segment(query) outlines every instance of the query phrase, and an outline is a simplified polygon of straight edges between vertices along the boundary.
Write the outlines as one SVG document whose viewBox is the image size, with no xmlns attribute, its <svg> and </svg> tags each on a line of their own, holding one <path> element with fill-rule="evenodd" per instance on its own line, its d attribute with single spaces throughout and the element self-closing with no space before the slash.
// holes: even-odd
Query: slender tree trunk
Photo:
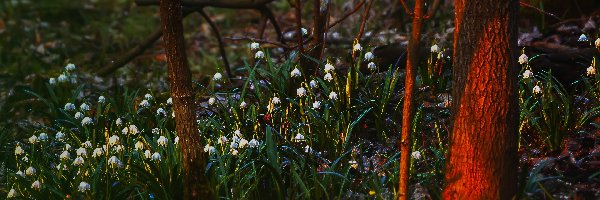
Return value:
<svg viewBox="0 0 600 200">
<path fill-rule="evenodd" d="M 161 25 L 163 32 L 168 64 L 168 70 L 175 115 L 176 130 L 180 139 L 180 145 L 182 153 L 184 177 L 184 199 L 212 199 L 211 192 L 206 178 L 204 174 L 205 162 L 199 139 L 200 136 L 196 127 L 196 119 L 195 110 L 196 106 L 192 92 L 191 75 L 186 56 L 182 22 L 181 0 L 160 0 L 160 11 Z"/>
<path fill-rule="evenodd" d="M 517 189 L 517 149 L 518 125 L 517 85 L 516 42 L 516 21 L 518 5 L 518 0 L 481 0 L 475 1 L 455 0 L 456 9 L 454 59 L 453 71 L 454 117 L 453 131 L 450 137 L 450 151 L 446 167 L 446 187 L 443 193 L 443 199 L 510 199 L 515 196 Z"/>
<path fill-rule="evenodd" d="M 314 0 L 313 3 L 313 35 L 312 34 L 313 40 L 309 54 L 313 58 L 320 61 L 322 60 L 322 55 L 325 45 L 325 30 L 328 17 L 328 13 L 329 5 L 328 1 L 325 1 L 324 7 L 321 7 L 321 0 Z M 317 70 L 319 66 L 319 63 L 312 62 L 308 58 L 304 58 L 309 66 L 304 66 L 308 74 L 316 75 Z"/>
<path fill-rule="evenodd" d="M 408 189 L 410 163 L 411 147 L 411 137 L 410 139 L 413 118 L 414 106 L 414 93 L 416 74 L 416 70 L 418 62 L 418 57 L 423 19 L 423 12 L 424 0 L 416 0 L 413 13 L 411 37 L 409 41 L 407 50 L 408 56 L 406 67 L 405 83 L 404 100 L 402 122 L 402 126 L 401 139 L 399 144 L 400 148 L 400 158 L 399 191 L 398 200 L 405 200 L 409 198 Z"/>
</svg>

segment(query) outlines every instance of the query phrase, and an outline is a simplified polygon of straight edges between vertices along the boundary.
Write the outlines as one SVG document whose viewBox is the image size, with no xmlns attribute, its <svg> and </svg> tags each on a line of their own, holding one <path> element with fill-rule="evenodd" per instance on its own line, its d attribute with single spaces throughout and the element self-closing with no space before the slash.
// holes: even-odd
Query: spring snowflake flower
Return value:
<svg viewBox="0 0 600 200">
<path fill-rule="evenodd" d="M 156 128 L 153 128 L 152 131 L 152 133 L 157 135 L 160 134 L 160 129 Z"/>
<path fill-rule="evenodd" d="M 20 170 L 15 173 L 15 174 L 19 176 L 24 177 L 24 173 Z"/>
<path fill-rule="evenodd" d="M 331 82 L 333 79 L 333 77 L 331 73 L 328 73 L 324 75 L 324 80 L 325 80 L 329 82 Z"/>
<path fill-rule="evenodd" d="M 161 155 L 157 152 L 155 152 L 151 157 L 153 161 L 161 161 Z"/>
<path fill-rule="evenodd" d="M 153 98 L 153 96 L 151 94 L 147 93 L 146 95 L 145 93 L 144 99 L 148 100 L 152 100 Z"/>
<path fill-rule="evenodd" d="M 113 167 L 117 167 L 119 168 L 123 167 L 123 163 L 115 156 L 111 156 L 113 157 L 109 158 L 108 162 L 109 166 L 115 168 Z"/>
<path fill-rule="evenodd" d="M 528 59 L 527 55 L 523 54 L 518 58 L 519 65 L 520 63 L 521 65 L 524 64 L 528 63 Z"/>
<path fill-rule="evenodd" d="M 371 52 L 367 52 L 366 54 L 365 52 L 364 59 L 365 61 L 369 61 L 373 60 L 374 56 L 375 55 Z"/>
<path fill-rule="evenodd" d="M 106 100 L 104 96 L 99 96 L 98 101 L 98 103 L 105 103 Z"/>
<path fill-rule="evenodd" d="M 65 147 L 64 150 L 70 150 L 71 149 L 71 145 L 67 143 L 66 145 L 65 143 Z"/>
<path fill-rule="evenodd" d="M 312 153 L 313 151 L 313 149 L 308 145 L 307 145 L 304 147 L 305 153 Z"/>
<path fill-rule="evenodd" d="M 158 116 L 166 116 L 166 111 L 162 108 L 158 108 L 156 112 Z"/>
<path fill-rule="evenodd" d="M 55 135 L 56 140 L 61 141 L 63 141 L 63 139 L 65 135 L 65 134 L 61 132 L 57 132 Z"/>
<path fill-rule="evenodd" d="M 369 62 L 371 63 L 368 63 L 367 67 L 369 68 L 367 69 L 374 70 L 377 68 L 377 67 L 375 63 L 374 62 Z"/>
<path fill-rule="evenodd" d="M 315 110 L 320 108 L 321 106 L 321 102 L 319 101 L 315 101 L 312 105 Z"/>
<path fill-rule="evenodd" d="M 91 118 L 89 117 L 85 117 L 82 121 L 82 123 L 81 121 L 82 126 L 91 125 L 93 124 L 93 122 Z"/>
<path fill-rule="evenodd" d="M 204 151 L 209 153 L 210 154 L 216 153 L 216 148 L 208 144 L 204 147 Z"/>
<path fill-rule="evenodd" d="M 173 101 L 171 97 L 169 99 L 168 98 L 166 103 L 169 105 L 172 105 L 173 103 Z"/>
<path fill-rule="evenodd" d="M 34 144 L 38 142 L 38 140 L 37 136 L 33 135 L 27 140 L 32 144 Z"/>
<path fill-rule="evenodd" d="M 89 183 L 83 181 L 81 182 L 80 183 L 78 187 L 78 191 L 81 192 L 85 192 L 91 189 L 89 188 L 91 187 Z"/>
<path fill-rule="evenodd" d="M 257 51 L 255 54 L 255 58 L 257 59 L 261 59 L 265 57 L 264 52 L 262 51 Z"/>
<path fill-rule="evenodd" d="M 259 142 L 255 139 L 253 139 L 248 142 L 248 146 L 251 148 L 254 148 L 259 146 Z"/>
<path fill-rule="evenodd" d="M 73 165 L 76 166 L 80 166 L 84 164 L 84 160 L 83 157 L 80 156 L 78 157 L 73 161 Z"/>
<path fill-rule="evenodd" d="M 542 91 L 540 86 L 536 85 L 533 89 L 533 93 L 536 94 L 540 94 Z"/>
<path fill-rule="evenodd" d="M 214 105 L 216 101 L 217 100 L 213 97 L 211 97 L 210 99 L 209 97 L 208 104 L 210 105 Z"/>
<path fill-rule="evenodd" d="M 248 141 L 248 140 L 242 138 L 241 140 L 240 138 L 239 144 L 239 148 L 243 148 L 247 146 L 249 142 Z"/>
<path fill-rule="evenodd" d="M 239 147 L 239 143 L 237 142 L 240 140 L 236 141 L 235 140 L 230 143 L 230 148 L 235 149 Z"/>
<path fill-rule="evenodd" d="M 523 79 L 527 79 L 533 76 L 533 73 L 529 70 L 525 70 L 523 74 Z"/>
<path fill-rule="evenodd" d="M 421 158 L 421 152 L 419 151 L 415 151 L 411 153 L 411 157 L 416 160 L 420 160 Z"/>
<path fill-rule="evenodd" d="M 239 130 L 235 130 L 234 133 L 235 136 L 241 136 L 241 131 Z"/>
<path fill-rule="evenodd" d="M 7 199 L 10 198 L 15 198 L 17 195 L 17 193 L 15 189 L 11 188 L 7 195 Z"/>
<path fill-rule="evenodd" d="M 587 42 L 588 40 L 587 36 L 585 34 L 581 34 L 578 39 L 579 42 Z"/>
<path fill-rule="evenodd" d="M 290 72 L 291 77 L 300 77 L 301 75 L 301 74 L 300 70 L 296 67 L 291 71 L 291 74 Z"/>
<path fill-rule="evenodd" d="M 29 162 L 29 160 L 27 156 L 25 156 L 21 159 L 25 162 Z"/>
<path fill-rule="evenodd" d="M 92 148 L 92 145 L 90 141 L 86 141 L 80 145 L 83 146 L 85 148 Z"/>
<path fill-rule="evenodd" d="M 277 97 L 273 97 L 271 101 L 272 103 L 276 105 L 280 103 L 281 102 L 279 98 Z"/>
<path fill-rule="evenodd" d="M 145 144 L 141 141 L 137 141 L 135 144 L 135 149 L 139 151 L 143 149 L 144 145 Z"/>
<path fill-rule="evenodd" d="M 150 150 L 145 150 L 144 155 L 146 159 L 151 159 L 152 158 L 152 154 Z"/>
<path fill-rule="evenodd" d="M 439 46 L 436 44 L 434 44 L 430 49 L 431 53 L 438 53 L 440 50 Z"/>
<path fill-rule="evenodd" d="M 586 72 L 588 76 L 592 76 L 596 74 L 596 70 L 594 66 L 592 65 L 591 65 L 585 70 L 588 72 Z"/>
<path fill-rule="evenodd" d="M 307 35 L 308 33 L 307 29 L 305 28 L 301 28 L 302 35 Z"/>
<path fill-rule="evenodd" d="M 72 103 L 67 103 L 66 105 L 65 103 L 64 110 L 69 111 L 75 110 L 75 105 Z"/>
<path fill-rule="evenodd" d="M 56 83 L 56 79 L 54 78 L 49 78 L 49 84 L 51 85 L 55 85 Z"/>
<path fill-rule="evenodd" d="M 39 190 L 41 188 L 41 184 L 37 179 L 36 181 L 32 183 L 31 188 L 37 190 Z"/>
<path fill-rule="evenodd" d="M 112 135 L 109 139 L 108 144 L 110 145 L 108 146 L 113 146 L 119 144 L 119 142 L 120 138 L 116 135 Z"/>
<path fill-rule="evenodd" d="M 139 131 L 137 127 L 137 126 L 132 124 L 132 125 L 127 126 L 123 128 L 121 132 L 123 133 L 121 134 L 129 134 L 133 135 L 139 133 Z"/>
<path fill-rule="evenodd" d="M 16 156 L 18 156 L 24 154 L 24 151 L 18 144 L 15 148 L 14 152 Z"/>
<path fill-rule="evenodd" d="M 228 142 L 228 140 L 225 136 L 221 136 L 218 140 L 218 144 L 224 144 Z"/>
<path fill-rule="evenodd" d="M 31 176 L 35 175 L 37 171 L 34 167 L 31 166 L 27 168 L 25 172 L 26 175 Z"/>
<path fill-rule="evenodd" d="M 78 120 L 83 118 L 84 117 L 83 113 L 79 112 L 77 112 L 74 116 L 75 119 L 79 119 Z"/>
<path fill-rule="evenodd" d="M 356 43 L 353 47 L 353 51 L 362 51 L 363 49 L 361 45 L 359 44 L 361 43 Z"/>
<path fill-rule="evenodd" d="M 48 135 L 47 134 L 42 132 L 38 137 L 39 140 L 42 141 L 46 141 L 48 139 Z"/>
<path fill-rule="evenodd" d="M 326 72 L 330 72 L 334 70 L 335 69 L 333 65 L 329 63 L 327 63 L 326 65 L 325 63 L 324 71 Z"/>
<path fill-rule="evenodd" d="M 58 82 L 63 83 L 68 81 L 68 77 L 64 74 L 62 74 L 57 77 Z"/>
<path fill-rule="evenodd" d="M 305 89 L 302 87 L 301 87 L 297 89 L 297 95 L 298 97 L 302 97 L 306 96 L 306 89 Z"/>
<path fill-rule="evenodd" d="M 92 157 L 95 158 L 101 157 L 103 154 L 103 149 L 101 148 L 98 148 L 94 149 Z"/>
<path fill-rule="evenodd" d="M 595 40 L 595 46 L 599 48 L 600 48 L 600 38 L 599 38 Z"/>
<path fill-rule="evenodd" d="M 309 83 L 309 86 L 312 88 L 318 88 L 318 84 L 317 81 L 313 80 L 312 79 Z"/>
<path fill-rule="evenodd" d="M 296 142 L 300 142 L 305 141 L 305 139 L 304 135 L 300 134 L 302 133 L 296 133 L 298 134 L 294 137 L 294 141 Z"/>
<path fill-rule="evenodd" d="M 71 71 L 76 69 L 76 66 L 74 64 L 70 63 L 68 64 L 67 64 L 65 68 L 67 71 Z"/>
<path fill-rule="evenodd" d="M 240 108 L 242 108 L 242 109 L 247 107 L 247 103 L 244 101 L 243 100 L 240 104 Z"/>
<path fill-rule="evenodd" d="M 250 45 L 250 49 L 252 50 L 256 50 L 260 48 L 260 44 L 255 42 L 252 42 Z"/>
<path fill-rule="evenodd" d="M 220 73 L 215 73 L 213 77 L 213 80 L 218 81 L 222 79 L 222 74 Z"/>
<path fill-rule="evenodd" d="M 329 95 L 329 98 L 332 100 L 337 100 L 338 98 L 338 97 L 337 93 L 336 93 L 332 91 Z"/>
<path fill-rule="evenodd" d="M 87 153 L 87 150 L 85 148 L 81 147 L 76 150 L 76 155 L 79 156 L 86 157 Z"/>
<path fill-rule="evenodd" d="M 117 118 L 115 122 L 115 123 L 117 126 L 121 126 L 123 123 L 122 119 L 121 118 Z"/>
<path fill-rule="evenodd" d="M 179 144 L 179 136 L 178 136 L 174 138 L 174 144 Z"/>
<path fill-rule="evenodd" d="M 160 136 L 157 141 L 158 145 L 161 146 L 166 147 L 168 142 L 168 139 L 166 137 L 162 136 Z"/>
<path fill-rule="evenodd" d="M 144 99 L 144 100 L 141 101 L 139 105 L 140 107 L 145 108 L 150 106 L 150 105 L 149 101 Z"/>
<path fill-rule="evenodd" d="M 122 145 L 117 145 L 113 147 L 113 150 L 117 152 L 118 153 L 122 152 L 123 151 L 125 147 Z"/>
<path fill-rule="evenodd" d="M 80 106 L 80 110 L 83 111 L 89 111 L 90 109 L 89 105 L 85 103 L 82 103 Z"/>
</svg>

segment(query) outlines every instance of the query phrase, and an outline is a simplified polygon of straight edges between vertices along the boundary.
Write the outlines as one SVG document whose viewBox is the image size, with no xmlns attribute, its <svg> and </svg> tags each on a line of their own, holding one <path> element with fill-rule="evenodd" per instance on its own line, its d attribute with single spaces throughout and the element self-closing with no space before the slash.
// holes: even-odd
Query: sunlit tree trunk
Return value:
<svg viewBox="0 0 600 200">
<path fill-rule="evenodd" d="M 163 31 L 163 39 L 167 56 L 169 77 L 175 115 L 176 130 L 180 139 L 180 148 L 182 152 L 184 179 L 184 199 L 212 199 L 211 192 L 206 178 L 204 174 L 205 163 L 204 154 L 201 150 L 200 136 L 196 127 L 196 119 L 195 110 L 196 106 L 192 92 L 191 75 L 186 56 L 182 22 L 181 0 L 160 0 L 160 9 L 161 27 Z"/>
<path fill-rule="evenodd" d="M 517 189 L 517 148 L 518 126 L 517 82 L 516 43 L 517 32 L 516 21 L 518 5 L 518 0 L 479 0 L 475 1 L 455 0 L 456 21 L 453 71 L 454 117 L 453 129 L 450 138 L 450 150 L 446 167 L 446 187 L 443 193 L 443 199 L 510 199 L 515 196 Z"/>
<path fill-rule="evenodd" d="M 410 164 L 411 146 L 410 138 L 414 111 L 414 92 L 416 76 L 416 72 L 418 61 L 418 55 L 420 43 L 422 23 L 423 23 L 423 12 L 424 0 L 416 0 L 413 13 L 412 14 L 412 25 L 411 36 L 409 40 L 407 52 L 408 56 L 406 67 L 405 84 L 404 99 L 402 121 L 402 128 L 401 137 L 399 145 L 400 149 L 400 166 L 398 200 L 404 200 L 408 199 L 408 188 Z"/>
</svg>

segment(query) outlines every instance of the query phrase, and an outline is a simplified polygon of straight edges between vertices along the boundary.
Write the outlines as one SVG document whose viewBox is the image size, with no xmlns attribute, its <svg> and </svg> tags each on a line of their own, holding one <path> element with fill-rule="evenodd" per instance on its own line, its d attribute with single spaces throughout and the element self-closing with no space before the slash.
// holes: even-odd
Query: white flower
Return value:
<svg viewBox="0 0 600 200">
<path fill-rule="evenodd" d="M 300 134 L 302 133 L 296 133 L 298 134 L 294 137 L 294 141 L 296 142 L 300 142 L 305 141 L 305 139 L 304 135 Z"/>
<path fill-rule="evenodd" d="M 86 141 L 80 145 L 86 148 L 92 148 L 92 145 L 90 141 L 88 141 L 90 140 Z"/>
<path fill-rule="evenodd" d="M 243 100 L 240 104 L 241 109 L 242 108 L 246 108 L 247 107 L 247 103 L 244 101 Z"/>
<path fill-rule="evenodd" d="M 254 148 L 259 146 L 259 142 L 255 139 L 253 139 L 248 142 L 248 146 L 251 148 Z"/>
<path fill-rule="evenodd" d="M 316 101 L 312 104 L 314 110 L 315 109 L 319 109 L 321 106 L 321 102 L 320 101 Z"/>
<path fill-rule="evenodd" d="M 228 142 L 228 140 L 225 136 L 221 136 L 218 140 L 218 144 L 224 144 Z"/>
<path fill-rule="evenodd" d="M 61 132 L 57 132 L 55 135 L 56 140 L 61 141 L 63 141 L 63 139 L 65 135 L 65 134 Z"/>
<path fill-rule="evenodd" d="M 37 136 L 34 135 L 32 136 L 27 140 L 32 144 L 34 144 L 38 142 L 38 140 Z"/>
<path fill-rule="evenodd" d="M 150 150 L 145 150 L 144 155 L 146 159 L 151 159 L 152 158 L 152 154 Z"/>
<path fill-rule="evenodd" d="M 17 195 L 16 190 L 12 188 L 11 188 L 7 195 L 7 198 L 15 198 Z"/>
<path fill-rule="evenodd" d="M 60 82 L 61 83 L 66 82 L 68 81 L 68 77 L 64 74 L 60 74 L 62 75 L 59 75 L 57 79 L 59 83 Z"/>
<path fill-rule="evenodd" d="M 301 28 L 302 35 L 307 35 L 308 33 L 307 29 L 305 28 Z"/>
<path fill-rule="evenodd" d="M 147 107 L 151 106 L 150 105 L 149 101 L 144 99 L 144 100 L 141 101 L 139 105 L 139 106 L 143 108 Z"/>
<path fill-rule="evenodd" d="M 168 105 L 172 105 L 173 101 L 171 97 L 167 100 L 166 104 L 167 103 Z"/>
<path fill-rule="evenodd" d="M 328 73 L 324 75 L 324 80 L 326 80 L 326 81 L 330 82 L 334 79 L 333 78 L 331 73 Z"/>
<path fill-rule="evenodd" d="M 600 38 L 596 39 L 598 40 L 595 40 L 595 46 L 600 48 Z"/>
<path fill-rule="evenodd" d="M 218 81 L 222 79 L 222 74 L 217 72 L 217 73 L 214 74 L 213 79 L 213 80 Z"/>
<path fill-rule="evenodd" d="M 156 115 L 162 116 L 166 116 L 166 111 L 162 108 L 158 108 L 156 112 L 158 114 Z"/>
<path fill-rule="evenodd" d="M 241 135 L 241 131 L 239 130 L 235 130 L 234 132 L 235 136 L 240 136 Z"/>
<path fill-rule="evenodd" d="M 364 59 L 365 61 L 369 61 L 373 60 L 374 56 L 375 55 L 371 52 L 367 52 L 366 54 L 365 52 Z"/>
<path fill-rule="evenodd" d="M 353 47 L 353 51 L 362 51 L 363 48 L 362 47 L 360 44 L 361 43 L 356 43 Z"/>
<path fill-rule="evenodd" d="M 587 69 L 587 74 L 588 76 L 592 76 L 596 74 L 596 70 L 594 66 L 592 65 L 590 65 Z"/>
<path fill-rule="evenodd" d="M 91 118 L 89 117 L 85 117 L 82 121 L 82 123 L 81 121 L 82 126 L 90 125 L 94 123 L 93 122 Z"/>
<path fill-rule="evenodd" d="M 102 156 L 103 152 L 103 149 L 101 148 L 98 148 L 94 149 L 92 157 L 96 158 Z"/>
<path fill-rule="evenodd" d="M 26 175 L 31 176 L 35 175 L 37 171 L 36 169 L 31 166 L 27 168 L 25 172 Z"/>
<path fill-rule="evenodd" d="M 49 84 L 51 85 L 55 85 L 56 83 L 56 79 L 54 78 L 49 78 Z"/>
<path fill-rule="evenodd" d="M 29 160 L 27 156 L 26 156 L 21 159 L 25 162 L 29 162 Z"/>
<path fill-rule="evenodd" d="M 122 129 L 122 134 L 133 134 L 131 135 L 139 133 L 139 131 L 137 127 L 137 126 L 132 124 L 132 125 L 127 126 Z"/>
<path fill-rule="evenodd" d="M 83 113 L 79 112 L 77 112 L 74 116 L 75 119 L 82 119 L 84 117 Z"/>
<path fill-rule="evenodd" d="M 371 63 L 368 63 L 367 67 L 369 68 L 367 69 L 374 70 L 377 68 L 377 67 L 375 63 L 374 62 L 369 62 Z"/>
<path fill-rule="evenodd" d="M 110 167 L 117 167 L 121 168 L 123 165 L 121 161 L 122 160 L 120 160 L 115 156 L 111 156 L 113 157 L 109 158 L 108 163 Z"/>
<path fill-rule="evenodd" d="M 162 136 L 160 136 L 157 141 L 158 145 L 161 146 L 166 147 L 168 142 L 168 139 L 166 137 Z"/>
<path fill-rule="evenodd" d="M 67 103 L 66 105 L 65 103 L 64 110 L 70 111 L 73 110 L 75 110 L 75 105 L 72 103 Z"/>
<path fill-rule="evenodd" d="M 87 103 L 82 103 L 80 106 L 80 110 L 85 111 L 89 111 L 90 109 L 89 105 L 85 104 Z"/>
<path fill-rule="evenodd" d="M 62 160 L 67 160 L 71 159 L 71 153 L 70 155 L 69 151 L 64 151 L 60 154 L 59 158 Z"/>
<path fill-rule="evenodd" d="M 85 192 L 89 190 L 90 190 L 90 184 L 86 182 L 82 181 L 82 183 L 81 181 L 78 187 L 78 191 L 81 192 Z"/>
<path fill-rule="evenodd" d="M 150 94 L 149 93 L 145 94 L 144 98 L 147 100 L 152 100 L 153 98 L 154 97 Z"/>
<path fill-rule="evenodd" d="M 179 136 L 178 136 L 174 138 L 174 144 L 179 144 Z"/>
<path fill-rule="evenodd" d="M 302 87 L 301 87 L 297 89 L 297 94 L 299 97 L 303 97 L 306 96 L 306 89 L 305 89 Z"/>
<path fill-rule="evenodd" d="M 157 128 L 153 128 L 152 131 L 153 134 L 158 134 L 156 135 L 160 134 L 160 130 Z"/>
<path fill-rule="evenodd" d="M 263 56 L 265 56 L 263 51 L 257 51 L 255 54 L 255 58 L 257 59 L 261 59 L 265 57 Z"/>
<path fill-rule="evenodd" d="M 125 147 L 122 145 L 117 145 L 113 147 L 113 150 L 117 152 L 118 153 L 122 152 L 123 151 Z"/>
<path fill-rule="evenodd" d="M 419 151 L 415 151 L 411 153 L 411 157 L 416 160 L 420 160 L 421 158 L 421 152 Z"/>
<path fill-rule="evenodd" d="M 239 142 L 239 148 L 243 148 L 248 145 L 249 142 L 245 139 L 242 138 Z"/>
<path fill-rule="evenodd" d="M 115 123 L 117 126 L 121 126 L 123 123 L 121 118 L 117 118 L 115 122 Z"/>
<path fill-rule="evenodd" d="M 216 152 L 216 148 L 208 144 L 204 147 L 204 151 L 210 153 L 208 154 L 212 154 Z"/>
<path fill-rule="evenodd" d="M 111 147 L 112 146 L 119 144 L 119 140 L 120 140 L 118 136 L 116 135 L 112 135 L 109 139 L 108 143 Z"/>
<path fill-rule="evenodd" d="M 24 154 L 24 150 L 18 145 L 15 147 L 15 151 L 14 152 L 16 156 Z"/>
<path fill-rule="evenodd" d="M 238 144 L 239 138 L 236 142 L 236 140 L 233 140 L 230 144 L 230 148 L 234 149 L 238 148 L 239 144 L 239 142 Z"/>
<path fill-rule="evenodd" d="M 527 79 L 533 76 L 533 73 L 529 70 L 525 70 L 523 74 L 523 78 L 526 79 Z"/>
<path fill-rule="evenodd" d="M 216 101 L 217 100 L 213 97 L 211 97 L 210 99 L 209 97 L 208 104 L 210 105 L 214 105 Z"/>
<path fill-rule="evenodd" d="M 70 63 L 66 65 L 65 69 L 68 71 L 70 71 L 75 70 L 76 66 L 74 64 Z"/>
<path fill-rule="evenodd" d="M 39 190 L 41 188 L 41 184 L 37 179 L 36 181 L 32 183 L 31 188 L 34 189 Z"/>
<path fill-rule="evenodd" d="M 318 86 L 318 85 L 317 81 L 313 80 L 312 79 L 309 83 L 309 86 L 312 88 L 317 88 Z"/>
<path fill-rule="evenodd" d="M 280 103 L 281 102 L 279 98 L 277 97 L 273 97 L 271 101 L 272 103 L 276 105 Z"/>
<path fill-rule="evenodd" d="M 24 173 L 20 170 L 15 173 L 15 174 L 19 176 L 24 177 Z"/>
<path fill-rule="evenodd" d="M 335 69 L 333 65 L 329 63 L 327 63 L 326 65 L 325 63 L 324 71 L 327 72 L 333 71 Z"/>
<path fill-rule="evenodd" d="M 81 147 L 76 150 L 76 155 L 79 156 L 86 157 L 87 153 L 87 150 L 85 148 Z"/>
<path fill-rule="evenodd" d="M 137 141 L 135 144 L 135 149 L 139 151 L 143 149 L 144 145 L 145 144 L 141 141 Z"/>
<path fill-rule="evenodd" d="M 336 93 L 332 91 L 329 95 L 329 98 L 332 100 L 337 100 L 338 98 L 338 97 L 337 93 Z"/>
<path fill-rule="evenodd" d="M 46 133 L 42 132 L 38 137 L 39 140 L 42 141 L 46 141 L 48 139 L 48 135 Z"/>
<path fill-rule="evenodd" d="M 304 147 L 305 153 L 312 153 L 313 151 L 313 149 L 308 145 L 307 145 Z"/>
<path fill-rule="evenodd" d="M 583 42 L 587 42 L 588 40 L 587 36 L 585 34 L 581 34 L 579 37 L 578 41 Z"/>
<path fill-rule="evenodd" d="M 73 165 L 75 166 L 79 166 L 84 164 L 84 160 L 83 157 L 80 156 L 78 157 L 73 161 Z"/>
<path fill-rule="evenodd" d="M 250 45 L 250 49 L 252 50 L 256 50 L 260 48 L 260 44 L 255 42 L 252 42 Z"/>
<path fill-rule="evenodd" d="M 439 46 L 437 44 L 433 44 L 435 45 L 431 46 L 430 51 L 433 53 L 438 53 L 440 50 Z"/>
<path fill-rule="evenodd" d="M 98 103 L 105 103 L 106 100 L 104 96 L 99 96 L 98 101 Z"/>
<path fill-rule="evenodd" d="M 519 57 L 518 61 L 520 65 L 521 64 L 525 64 L 528 63 L 528 59 L 527 55 L 523 54 Z"/>
<path fill-rule="evenodd" d="M 153 161 L 161 161 L 161 155 L 157 152 L 155 152 L 151 157 Z"/>
<path fill-rule="evenodd" d="M 542 91 L 540 86 L 536 85 L 533 89 L 533 93 L 536 94 L 540 94 Z"/>
<path fill-rule="evenodd" d="M 291 74 L 290 72 L 291 77 L 300 77 L 301 75 L 301 74 L 300 70 L 296 67 L 291 71 Z"/>
<path fill-rule="evenodd" d="M 67 143 L 66 145 L 65 143 L 65 150 L 70 150 L 71 149 L 71 145 Z"/>
</svg>

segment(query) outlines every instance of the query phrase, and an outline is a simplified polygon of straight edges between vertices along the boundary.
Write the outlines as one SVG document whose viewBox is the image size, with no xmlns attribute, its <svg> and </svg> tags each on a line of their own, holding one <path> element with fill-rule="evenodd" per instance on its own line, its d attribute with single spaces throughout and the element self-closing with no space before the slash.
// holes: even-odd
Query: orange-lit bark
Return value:
<svg viewBox="0 0 600 200">
<path fill-rule="evenodd" d="M 453 128 L 450 138 L 450 150 L 446 167 L 446 187 L 443 193 L 443 199 L 510 199 L 515 196 L 517 189 L 517 148 L 518 124 L 517 87 L 516 40 L 516 17 L 518 6 L 518 0 L 499 1 L 495 0 L 481 0 L 475 1 L 455 0 L 456 11 L 455 36 L 453 75 L 453 91 L 455 103 Z"/>
</svg>

